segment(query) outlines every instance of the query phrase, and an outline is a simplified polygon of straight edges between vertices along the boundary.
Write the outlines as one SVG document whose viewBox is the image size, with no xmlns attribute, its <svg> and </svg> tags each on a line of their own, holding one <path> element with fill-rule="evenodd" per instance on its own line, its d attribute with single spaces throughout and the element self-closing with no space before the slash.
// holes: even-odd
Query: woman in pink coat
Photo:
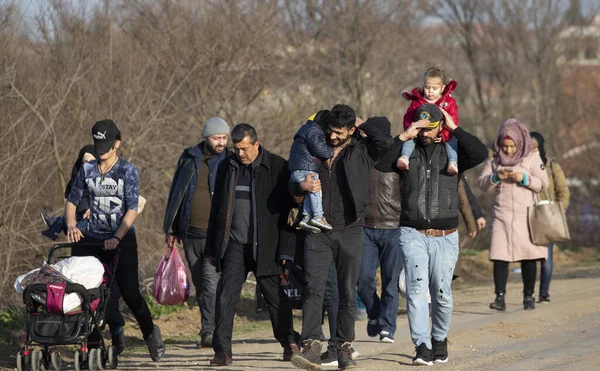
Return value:
<svg viewBox="0 0 600 371">
<path fill-rule="evenodd" d="M 549 180 L 539 153 L 531 151 L 532 147 L 529 131 L 523 121 L 510 118 L 502 124 L 495 143 L 496 155 L 487 161 L 479 178 L 479 185 L 485 190 L 493 189 L 495 194 L 493 206 L 493 221 L 491 229 L 491 241 L 489 258 L 494 264 L 494 278 L 496 298 L 489 308 L 505 311 L 505 296 L 509 262 L 521 262 L 522 276 L 524 287 L 524 309 L 535 309 L 534 294 L 536 275 L 536 261 L 547 258 L 547 247 L 532 244 L 529 234 L 527 219 L 527 207 L 533 205 L 537 200 L 537 194 L 548 186 Z"/>
</svg>

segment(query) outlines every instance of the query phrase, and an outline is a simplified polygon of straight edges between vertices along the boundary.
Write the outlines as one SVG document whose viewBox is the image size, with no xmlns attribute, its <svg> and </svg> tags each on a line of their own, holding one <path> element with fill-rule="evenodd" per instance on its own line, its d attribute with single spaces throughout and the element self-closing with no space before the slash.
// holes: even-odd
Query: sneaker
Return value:
<svg viewBox="0 0 600 371">
<path fill-rule="evenodd" d="M 432 338 L 432 346 L 433 362 L 438 363 L 445 363 L 448 361 L 447 338 L 446 338 L 442 341 L 438 341 Z"/>
<path fill-rule="evenodd" d="M 111 335 L 112 343 L 112 345 L 114 349 L 116 354 L 119 355 L 124 351 L 126 345 L 125 344 L 125 339 L 123 330 L 122 327 L 119 333 L 115 335 Z"/>
<path fill-rule="evenodd" d="M 425 343 L 423 343 L 416 347 L 416 355 L 413 359 L 413 365 L 425 365 L 429 366 L 433 365 L 432 358 L 432 351 L 428 348 L 427 347 Z"/>
<path fill-rule="evenodd" d="M 153 361 L 156 362 L 161 359 L 165 352 L 165 345 L 161 335 L 160 328 L 155 324 L 153 330 L 149 337 L 145 339 L 147 344 L 150 355 Z"/>
<path fill-rule="evenodd" d="M 338 369 L 343 370 L 357 367 L 356 366 L 356 362 L 352 359 L 352 353 L 353 351 L 352 344 L 348 342 L 344 342 L 338 354 Z"/>
<path fill-rule="evenodd" d="M 450 161 L 448 165 L 447 171 L 448 175 L 457 175 L 458 173 L 458 166 L 456 162 L 454 161 Z"/>
<path fill-rule="evenodd" d="M 202 348 L 212 348 L 213 336 L 213 332 L 209 331 L 205 331 L 207 332 L 201 333 L 200 346 Z"/>
<path fill-rule="evenodd" d="M 523 303 L 524 309 L 527 310 L 531 310 L 535 309 L 535 301 L 533 296 L 531 295 L 526 295 L 524 298 Z"/>
<path fill-rule="evenodd" d="M 400 170 L 409 170 L 409 158 L 406 156 L 402 156 L 397 160 L 396 167 Z"/>
<path fill-rule="evenodd" d="M 379 333 L 380 337 L 380 342 L 385 343 L 394 343 L 394 337 L 387 331 L 382 331 Z"/>
<path fill-rule="evenodd" d="M 357 359 L 359 357 L 360 353 L 351 346 L 350 349 L 352 359 Z"/>
<path fill-rule="evenodd" d="M 42 211 L 41 214 L 42 221 L 43 221 L 47 228 L 49 228 L 53 225 L 57 218 L 58 217 L 55 217 L 51 216 L 44 211 Z"/>
<path fill-rule="evenodd" d="M 338 365 L 338 358 L 337 353 L 333 350 L 329 348 L 328 347 L 327 351 L 323 352 L 320 357 L 321 359 L 321 366 L 324 367 L 337 367 Z"/>
<path fill-rule="evenodd" d="M 308 224 L 319 228 L 322 230 L 326 231 L 330 231 L 332 230 L 332 226 L 328 223 L 324 217 L 317 218 L 313 218 L 309 220 Z"/>
<path fill-rule="evenodd" d="M 307 370 L 321 370 L 321 342 L 317 340 L 306 339 L 303 343 L 302 353 L 295 353 L 291 358 L 291 362 L 295 367 Z"/>
<path fill-rule="evenodd" d="M 299 353 L 300 351 L 298 345 L 294 343 L 293 343 L 284 347 L 283 352 L 283 361 L 289 362 L 294 354 Z"/>
<path fill-rule="evenodd" d="M 550 299 L 549 294 L 541 294 L 538 299 L 538 303 L 550 303 Z"/>
<path fill-rule="evenodd" d="M 320 233 L 321 231 L 321 229 L 317 227 L 311 225 L 310 226 L 308 217 L 304 217 L 298 224 L 298 228 L 302 229 L 311 233 Z"/>
<path fill-rule="evenodd" d="M 377 319 L 374 320 L 370 319 L 369 318 L 367 325 L 367 333 L 369 337 L 376 337 L 378 334 L 379 324 Z"/>
<path fill-rule="evenodd" d="M 210 361 L 210 365 L 213 366 L 224 366 L 231 365 L 232 363 L 232 357 L 227 354 L 227 353 L 223 352 L 219 352 L 215 354 L 215 356 Z"/>
</svg>

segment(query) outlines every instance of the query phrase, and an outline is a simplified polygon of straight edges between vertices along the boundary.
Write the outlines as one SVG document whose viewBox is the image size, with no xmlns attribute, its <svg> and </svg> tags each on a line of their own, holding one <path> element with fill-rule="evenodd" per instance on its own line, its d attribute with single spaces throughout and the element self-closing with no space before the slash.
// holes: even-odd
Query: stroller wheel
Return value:
<svg viewBox="0 0 600 371">
<path fill-rule="evenodd" d="M 89 350 L 88 359 L 88 370 L 93 371 L 99 370 L 98 369 L 99 354 L 98 349 L 94 348 Z"/>
<path fill-rule="evenodd" d="M 34 349 L 31 353 L 31 370 L 34 371 L 39 371 L 43 368 L 43 363 L 42 354 L 40 350 Z"/>
<path fill-rule="evenodd" d="M 80 350 L 77 350 L 74 355 L 74 367 L 76 371 L 80 371 L 85 368 L 87 359 L 87 353 L 84 352 Z"/>
<path fill-rule="evenodd" d="M 22 371 L 26 369 L 25 364 L 26 366 L 27 360 L 27 356 L 23 355 L 22 351 L 17 353 L 16 361 L 16 365 L 17 371 Z"/>
<path fill-rule="evenodd" d="M 103 370 L 106 368 L 107 358 L 107 351 L 103 348 L 98 348 L 97 351 L 97 367 L 99 370 Z"/>
<path fill-rule="evenodd" d="M 109 345 L 108 350 L 108 365 L 110 369 L 116 369 L 118 366 L 118 355 L 114 347 Z"/>
<path fill-rule="evenodd" d="M 51 352 L 50 353 L 51 363 L 54 370 L 60 371 L 62 368 L 62 360 L 59 352 L 53 349 L 49 351 Z"/>
</svg>

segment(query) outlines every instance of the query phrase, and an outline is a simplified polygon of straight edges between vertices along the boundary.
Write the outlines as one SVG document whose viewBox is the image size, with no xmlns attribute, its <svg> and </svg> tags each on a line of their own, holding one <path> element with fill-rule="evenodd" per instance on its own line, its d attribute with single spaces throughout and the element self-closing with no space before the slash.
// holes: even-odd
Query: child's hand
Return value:
<svg viewBox="0 0 600 371">
<path fill-rule="evenodd" d="M 84 213 L 82 217 L 84 219 L 89 219 L 91 213 L 91 209 L 87 209 Z"/>
<path fill-rule="evenodd" d="M 458 127 L 449 113 L 444 109 L 440 107 L 440 111 L 441 110 L 443 114 L 445 119 L 443 125 L 448 129 L 451 131 L 453 131 Z"/>
<path fill-rule="evenodd" d="M 444 140 L 442 138 L 438 136 L 439 137 L 434 138 L 433 142 L 436 143 L 440 143 Z"/>
</svg>

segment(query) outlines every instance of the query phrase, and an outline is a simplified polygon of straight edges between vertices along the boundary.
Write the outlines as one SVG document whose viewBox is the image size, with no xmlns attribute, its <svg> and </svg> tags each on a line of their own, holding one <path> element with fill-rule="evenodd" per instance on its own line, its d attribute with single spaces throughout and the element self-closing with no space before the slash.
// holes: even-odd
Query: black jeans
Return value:
<svg viewBox="0 0 600 371">
<path fill-rule="evenodd" d="M 324 294 L 331 262 L 333 260 L 335 264 L 337 276 L 339 298 L 336 336 L 336 345 L 339 349 L 344 342 L 353 342 L 355 335 L 354 330 L 357 302 L 357 283 L 360 266 L 363 243 L 362 239 L 363 231 L 362 226 L 351 226 L 342 230 L 308 235 L 305 242 L 305 273 L 307 286 L 304 294 L 302 340 L 318 340 L 321 332 L 322 309 L 324 301 Z"/>
<path fill-rule="evenodd" d="M 332 259 L 328 273 L 324 295 L 323 310 L 323 317 L 327 313 L 329 325 L 329 334 L 328 349 L 337 350 L 336 340 L 339 299 L 339 294 L 337 280 L 337 273 L 335 267 L 335 261 Z M 321 324 L 323 324 L 322 320 Z"/>
<path fill-rule="evenodd" d="M 242 287 L 250 270 L 256 274 L 256 263 L 253 256 L 253 249 L 251 244 L 241 245 L 230 239 L 223 259 L 221 276 L 217 288 L 217 297 L 215 322 L 216 326 L 213 338 L 213 348 L 215 353 L 224 352 L 232 357 L 232 337 L 234 318 Z M 257 277 L 257 283 L 265 299 L 269 313 L 274 336 L 283 347 L 297 342 L 298 334 L 293 331 L 292 310 L 291 305 L 287 297 L 280 288 L 280 275 Z"/>
<path fill-rule="evenodd" d="M 216 292 L 220 274 L 216 272 L 216 268 L 210 264 L 209 260 L 204 258 L 205 238 L 188 238 L 184 239 L 183 243 L 185 255 L 196 291 L 196 298 L 201 314 L 201 335 L 207 332 L 214 333 L 215 325 Z"/>
<path fill-rule="evenodd" d="M 127 233 L 120 242 L 120 256 L 115 273 L 115 279 L 122 297 L 125 302 L 132 312 L 138 323 L 145 339 L 152 333 L 154 324 L 148 307 L 139 289 L 138 262 L 137 242 L 135 233 Z M 72 256 L 95 256 L 102 262 L 110 266 L 114 261 L 116 250 L 106 251 L 101 246 L 105 241 L 96 239 L 90 237 L 86 237 L 76 244 L 72 251 Z M 99 245 L 98 247 L 81 246 L 90 243 Z M 107 311 L 114 311 L 114 301 L 112 306 L 108 306 Z M 107 313 L 108 318 L 115 317 L 114 313 Z M 118 311 L 118 299 L 117 302 L 117 309 Z"/>
<path fill-rule="evenodd" d="M 523 293 L 527 295 L 533 295 L 535 286 L 536 274 L 537 273 L 536 264 L 537 260 L 523 260 L 521 263 L 521 272 L 524 286 Z M 493 269 L 494 275 L 494 279 L 496 294 L 500 291 L 505 292 L 507 283 L 509 262 L 504 261 L 494 260 L 494 265 Z"/>
</svg>

